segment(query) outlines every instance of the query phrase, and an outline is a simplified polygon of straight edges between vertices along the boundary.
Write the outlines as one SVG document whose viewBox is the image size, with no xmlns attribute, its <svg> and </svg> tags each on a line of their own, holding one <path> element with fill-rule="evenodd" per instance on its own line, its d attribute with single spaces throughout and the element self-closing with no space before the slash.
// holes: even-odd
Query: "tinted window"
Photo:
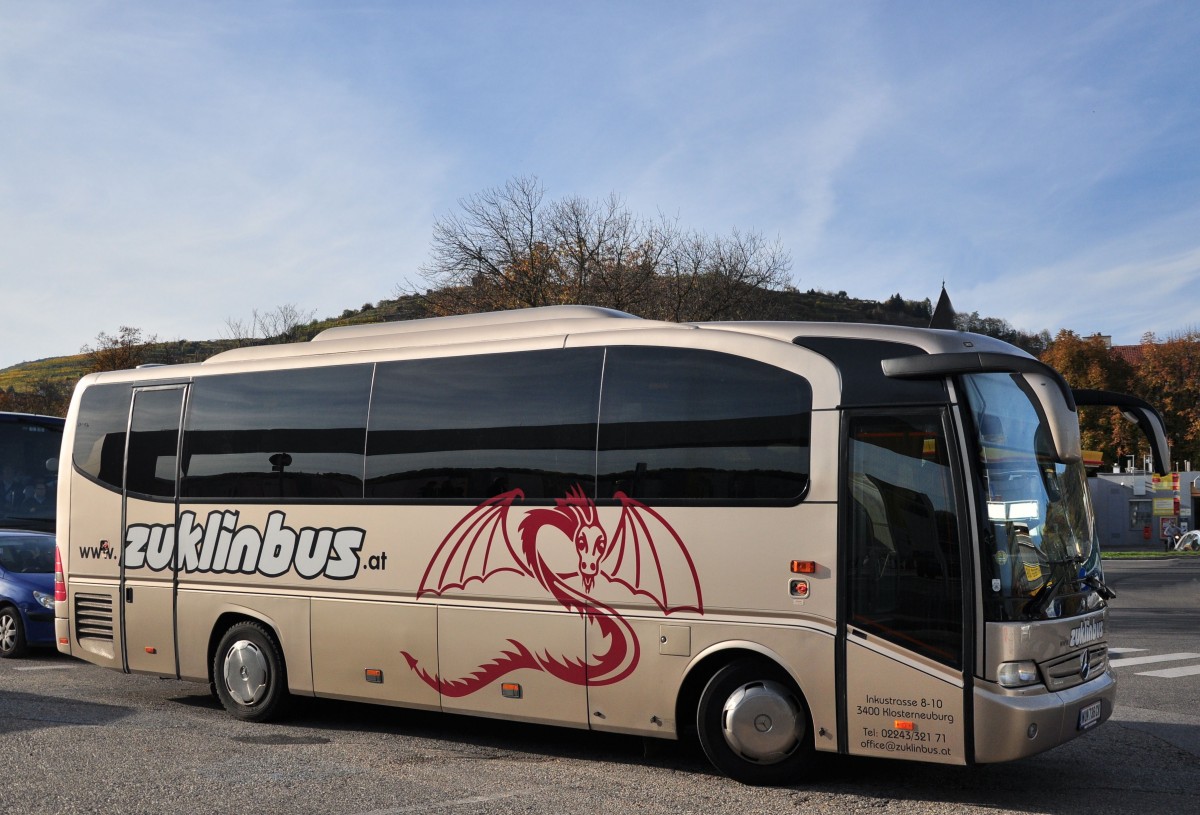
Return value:
<svg viewBox="0 0 1200 815">
<path fill-rule="evenodd" d="M 55 521 L 57 473 L 64 421 L 56 418 L 0 413 L 0 526 L 48 531 L 53 530 Z"/>
<path fill-rule="evenodd" d="M 116 490 L 122 489 L 126 433 L 129 417 L 131 390 L 129 384 L 94 385 L 82 393 L 76 424 L 73 451 L 74 465 L 86 475 Z"/>
<path fill-rule="evenodd" d="M 183 496 L 191 498 L 238 498 L 305 499 L 335 497 L 361 497 L 364 441 L 371 375 L 370 364 L 228 375 L 198 378 L 192 387 L 186 419 Z"/>
<path fill-rule="evenodd" d="M 54 572 L 55 538 L 47 536 L 28 536 L 6 535 L 0 538 L 0 567 L 9 573 L 26 574 L 50 574 Z"/>
<path fill-rule="evenodd" d="M 528 499 L 562 498 L 577 483 L 591 496 L 594 492 L 596 421 L 603 350 L 599 349 L 568 349 L 396 362 L 379 365 L 372 400 L 368 446 L 367 496 L 385 498 L 480 500 L 518 487 Z"/>
<path fill-rule="evenodd" d="M 178 430 L 182 406 L 183 388 L 139 391 L 135 394 L 128 453 L 128 467 L 126 475 L 126 489 L 133 493 L 171 499 L 175 497 Z"/>
<path fill-rule="evenodd" d="M 811 388 L 802 377 L 762 363 L 715 352 L 687 349 L 618 347 L 607 350 L 599 435 L 599 494 L 607 498 L 618 490 L 638 499 L 726 502 L 795 500 L 802 494 L 808 479 Z"/>
</svg>

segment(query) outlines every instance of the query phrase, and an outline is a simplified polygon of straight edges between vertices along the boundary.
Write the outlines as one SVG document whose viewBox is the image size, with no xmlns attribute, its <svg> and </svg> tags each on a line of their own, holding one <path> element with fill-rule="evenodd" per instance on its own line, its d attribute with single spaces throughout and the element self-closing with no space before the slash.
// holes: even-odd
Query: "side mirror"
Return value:
<svg viewBox="0 0 1200 815">
<path fill-rule="evenodd" d="M 1136 423 L 1149 442 L 1155 472 L 1163 476 L 1169 472 L 1169 450 L 1163 418 L 1153 406 L 1143 400 L 1129 395 L 1106 391 L 1083 389 L 1073 390 L 1076 403 L 1083 406 L 1117 407 L 1126 418 Z"/>
<path fill-rule="evenodd" d="M 1066 464 L 1072 464 L 1083 460 L 1082 445 L 1077 412 L 1067 399 L 1059 380 L 1045 374 L 1026 372 L 1021 375 L 1029 385 L 1042 407 L 1045 421 L 1050 432 L 1057 461 Z"/>
<path fill-rule="evenodd" d="M 1067 464 L 1082 461 L 1082 445 L 1072 390 L 1053 368 L 1032 357 L 990 352 L 923 354 L 880 360 L 885 376 L 903 379 L 930 379 L 962 374 L 987 373 L 1021 374 L 1041 405 L 1044 417 L 1049 427 L 1057 460 Z"/>
</svg>

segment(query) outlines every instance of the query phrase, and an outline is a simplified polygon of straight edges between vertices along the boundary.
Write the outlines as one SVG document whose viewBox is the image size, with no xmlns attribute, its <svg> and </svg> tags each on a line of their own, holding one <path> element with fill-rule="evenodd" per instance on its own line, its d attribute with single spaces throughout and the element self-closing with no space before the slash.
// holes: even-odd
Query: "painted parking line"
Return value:
<svg viewBox="0 0 1200 815">
<path fill-rule="evenodd" d="M 1151 656 L 1137 657 L 1110 660 L 1110 667 L 1120 667 L 1192 659 L 1200 659 L 1200 653 L 1180 652 L 1181 653 L 1164 654 Z"/>
<path fill-rule="evenodd" d="M 69 670 L 74 668 L 76 666 L 70 665 L 54 665 L 52 666 L 28 666 L 14 667 L 14 670 L 21 671 L 35 671 L 58 670 Z"/>
<path fill-rule="evenodd" d="M 1145 672 L 1139 672 L 1137 676 L 1147 676 L 1165 678 L 1177 678 L 1189 676 L 1200 675 L 1200 664 L 1188 666 Z"/>
<path fill-rule="evenodd" d="M 536 790 L 515 790 L 517 791 L 502 792 L 486 795 L 474 796 L 437 802 L 428 802 L 416 805 L 382 810 L 374 810 L 363 815 L 400 815 L 404 813 L 425 812 L 436 809 L 449 809 L 463 807 L 469 807 L 476 810 L 478 804 L 487 804 L 512 797 L 537 794 Z"/>
</svg>

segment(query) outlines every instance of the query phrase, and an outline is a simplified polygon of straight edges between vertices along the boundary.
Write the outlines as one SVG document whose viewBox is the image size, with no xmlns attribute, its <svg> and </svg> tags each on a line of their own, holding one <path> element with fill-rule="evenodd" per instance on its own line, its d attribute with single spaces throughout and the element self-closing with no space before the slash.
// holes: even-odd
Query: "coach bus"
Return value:
<svg viewBox="0 0 1200 815">
<path fill-rule="evenodd" d="M 14 412 L 0 412 L 0 529 L 14 529 L 53 532 L 56 518 L 57 471 L 64 424 L 63 418 Z"/>
<path fill-rule="evenodd" d="M 233 349 L 201 363 L 89 375 L 77 387 L 68 418 L 59 491 L 59 562 L 55 609 L 59 651 L 120 671 L 208 683 L 230 714 L 253 722 L 275 718 L 291 697 L 326 697 L 672 739 L 696 736 L 716 769 L 749 784 L 798 781 L 816 751 L 964 764 L 1012 760 L 1062 744 L 1109 718 L 1115 696 L 1106 647 L 1106 601 L 1072 391 L 1052 369 L 1004 342 L 971 333 L 882 326 L 768 322 L 671 324 L 598 308 L 566 306 L 329 329 L 308 342 Z M 1121 407 L 1150 430 L 1158 460 L 1165 461 L 1161 419 L 1148 404 L 1126 399 Z"/>
</svg>

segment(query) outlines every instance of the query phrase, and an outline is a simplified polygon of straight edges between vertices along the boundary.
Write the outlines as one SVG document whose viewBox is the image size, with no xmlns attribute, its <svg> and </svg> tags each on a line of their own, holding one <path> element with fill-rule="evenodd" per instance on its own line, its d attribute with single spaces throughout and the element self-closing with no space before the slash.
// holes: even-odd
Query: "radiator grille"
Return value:
<svg viewBox="0 0 1200 815">
<path fill-rule="evenodd" d="M 109 595 L 76 593 L 74 610 L 75 634 L 78 640 L 91 639 L 113 642 L 113 598 Z"/>
<path fill-rule="evenodd" d="M 1042 666 L 1047 686 L 1051 691 L 1057 691 L 1076 686 L 1104 674 L 1108 666 L 1107 645 L 1100 644 L 1061 658 Z"/>
</svg>

